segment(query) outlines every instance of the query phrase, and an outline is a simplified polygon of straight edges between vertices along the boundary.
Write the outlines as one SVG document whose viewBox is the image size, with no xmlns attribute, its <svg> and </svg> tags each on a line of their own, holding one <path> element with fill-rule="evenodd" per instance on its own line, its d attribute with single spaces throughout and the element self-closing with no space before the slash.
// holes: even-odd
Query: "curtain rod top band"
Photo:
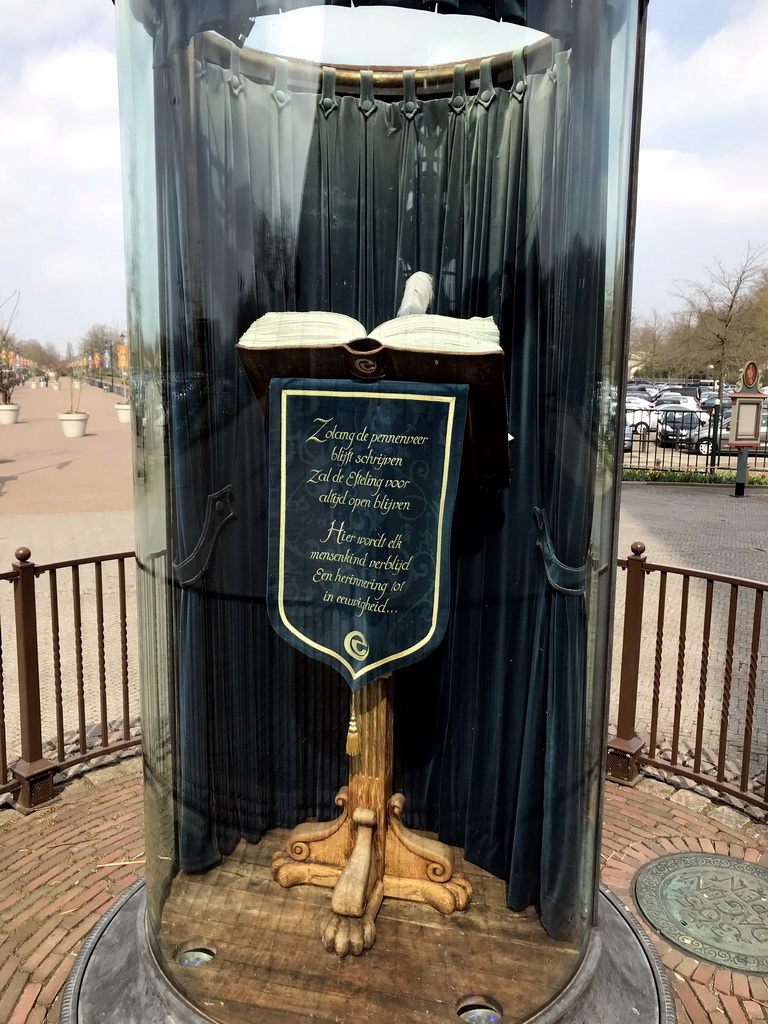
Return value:
<svg viewBox="0 0 768 1024">
<path fill-rule="evenodd" d="M 359 68 L 348 65 L 336 65 L 334 69 L 336 94 L 360 93 L 361 77 L 370 78 L 372 91 L 379 96 L 391 94 L 401 95 L 410 88 L 410 80 L 421 92 L 453 94 L 455 68 L 462 65 L 468 88 L 481 91 L 481 70 L 485 66 L 484 80 L 490 75 L 501 85 L 511 85 L 519 81 L 523 73 L 531 74 L 544 71 L 551 66 L 553 59 L 553 40 L 546 39 L 517 51 L 443 65 L 413 69 L 386 67 Z M 249 78 L 271 84 L 274 80 L 276 66 L 280 61 L 286 65 L 288 77 L 294 90 L 320 91 L 323 87 L 323 74 L 330 69 L 314 62 L 280 56 L 246 48 L 239 50 L 240 71 Z M 231 66 L 233 44 L 213 33 L 205 33 L 205 59 L 227 68 Z"/>
</svg>

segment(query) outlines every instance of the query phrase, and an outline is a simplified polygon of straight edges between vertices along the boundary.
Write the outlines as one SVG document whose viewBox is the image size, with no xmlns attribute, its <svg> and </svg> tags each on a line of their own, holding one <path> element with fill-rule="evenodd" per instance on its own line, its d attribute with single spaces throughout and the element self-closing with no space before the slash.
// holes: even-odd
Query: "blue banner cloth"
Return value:
<svg viewBox="0 0 768 1024">
<path fill-rule="evenodd" d="M 305 379 L 275 379 L 270 388 L 270 524 L 268 582 L 268 610 L 273 629 L 292 646 L 340 671 L 354 692 L 380 676 L 423 659 L 441 642 L 446 628 L 450 602 L 450 532 L 458 480 L 469 386 L 381 381 L 374 383 Z"/>
</svg>

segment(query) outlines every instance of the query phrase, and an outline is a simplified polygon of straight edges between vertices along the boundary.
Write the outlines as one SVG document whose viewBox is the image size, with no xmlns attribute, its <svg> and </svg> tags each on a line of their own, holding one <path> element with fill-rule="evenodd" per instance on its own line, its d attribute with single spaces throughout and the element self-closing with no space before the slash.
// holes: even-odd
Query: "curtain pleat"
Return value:
<svg viewBox="0 0 768 1024">
<path fill-rule="evenodd" d="M 320 95 L 291 92 L 280 60 L 271 86 L 256 84 L 241 75 L 234 46 L 229 69 L 197 61 L 190 103 L 191 136 L 181 136 L 168 101 L 179 85 L 170 71 L 158 76 L 160 198 L 166 254 L 165 321 L 173 452 L 169 482 L 174 563 L 182 562 L 201 540 L 206 496 L 230 484 L 236 517 L 222 529 L 203 579 L 177 589 L 179 860 L 186 871 L 204 870 L 230 849 L 240 836 L 256 842 L 266 829 L 333 815 L 333 795 L 346 778 L 344 744 L 349 692 L 337 673 L 285 646 L 269 627 L 265 607 L 267 457 L 264 422 L 235 357 L 234 344 L 251 321 L 266 311 L 324 309 L 355 316 L 370 330 L 395 314 L 407 275 L 423 269 L 435 277 L 435 310 L 452 316 L 494 316 L 505 348 L 513 452 L 511 488 L 460 496 L 452 532 L 452 617 L 442 648 L 396 678 L 396 786 L 406 794 L 408 824 L 433 830 L 477 864 L 508 880 L 510 907 L 540 906 L 547 930 L 563 939 L 578 936 L 586 913 L 583 894 L 585 598 L 552 589 L 539 550 L 534 508 L 547 510 L 556 557 L 569 566 L 583 565 L 589 542 L 593 446 L 591 424 L 602 296 L 600 255 L 585 232 L 601 205 L 600 191 L 576 141 L 594 110 L 596 98 L 574 89 L 569 57 L 562 53 L 549 73 L 526 77 L 522 55 L 513 55 L 514 83 L 495 87 L 484 63 L 477 93 L 468 96 L 463 66 L 455 69 L 452 97 L 420 98 L 412 74 L 405 73 L 403 98 L 385 102 L 373 96 L 371 74 L 362 71 L 360 95 L 336 95 L 334 69 L 324 69 Z M 195 173 L 188 173 L 189 137 L 194 138 Z M 585 209 L 570 214 L 577 194 Z"/>
</svg>

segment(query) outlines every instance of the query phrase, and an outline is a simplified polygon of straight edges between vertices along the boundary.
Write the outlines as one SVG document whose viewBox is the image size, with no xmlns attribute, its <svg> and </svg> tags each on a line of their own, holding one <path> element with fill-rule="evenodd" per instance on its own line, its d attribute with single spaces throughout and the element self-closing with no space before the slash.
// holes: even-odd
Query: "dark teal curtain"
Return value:
<svg viewBox="0 0 768 1024">
<path fill-rule="evenodd" d="M 424 99 L 406 73 L 402 100 L 382 102 L 372 94 L 370 74 L 362 73 L 359 95 L 337 95 L 333 70 L 324 71 L 321 96 L 291 92 L 282 61 L 268 87 L 243 77 L 234 46 L 228 68 L 209 62 L 198 39 L 192 91 L 184 59 L 157 71 L 157 152 L 164 277 L 164 322 L 171 446 L 169 530 L 174 561 L 178 688 L 178 823 L 181 866 L 195 872 L 216 863 L 241 836 L 256 841 L 269 828 L 332 815 L 335 790 L 347 780 L 343 748 L 349 695 L 339 676 L 282 644 L 269 627 L 264 604 L 267 514 L 264 422 L 236 359 L 234 344 L 253 319 L 270 309 L 329 309 L 353 315 L 369 328 L 395 315 L 405 279 L 416 268 L 434 275 L 436 312 L 462 317 L 494 315 L 505 347 L 512 445 L 512 488 L 461 496 L 453 530 L 452 622 L 440 651 L 396 680 L 396 785 L 407 795 L 407 820 L 464 849 L 468 858 L 509 881 L 509 906 L 519 909 L 535 903 L 552 935 L 578 939 L 592 897 L 584 841 L 585 565 L 588 555 L 603 290 L 601 160 L 605 87 L 561 51 L 544 74 L 526 75 L 523 53 L 511 55 L 512 85 L 495 86 L 486 62 L 476 94 L 468 95 L 463 68 L 455 69 L 452 96 Z"/>
</svg>

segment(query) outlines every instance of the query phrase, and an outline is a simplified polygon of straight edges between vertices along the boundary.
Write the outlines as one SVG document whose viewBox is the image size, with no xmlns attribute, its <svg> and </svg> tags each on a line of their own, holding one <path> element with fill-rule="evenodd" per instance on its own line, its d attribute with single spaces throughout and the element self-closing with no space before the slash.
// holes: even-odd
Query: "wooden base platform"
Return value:
<svg viewBox="0 0 768 1024">
<path fill-rule="evenodd" d="M 201 876 L 177 875 L 163 911 L 161 945 L 174 984 L 196 1007 L 223 1024 L 411 1024 L 415 1021 L 457 1021 L 456 1005 L 465 995 L 487 994 L 503 1007 L 505 1024 L 527 1019 L 561 990 L 576 967 L 576 951 L 546 935 L 533 909 L 517 915 L 506 908 L 504 882 L 463 861 L 456 850 L 456 868 L 470 880 L 474 893 L 468 909 L 445 918 L 427 904 L 386 898 L 377 917 L 376 946 L 361 958 L 329 956 L 319 940 L 329 915 L 329 890 L 305 884 L 285 890 L 272 879 L 271 858 L 286 842 L 289 831 L 275 830 L 256 846 L 242 842 L 221 865 Z M 216 957 L 203 967 L 179 967 L 174 954 L 191 945 L 215 949 Z"/>
</svg>

